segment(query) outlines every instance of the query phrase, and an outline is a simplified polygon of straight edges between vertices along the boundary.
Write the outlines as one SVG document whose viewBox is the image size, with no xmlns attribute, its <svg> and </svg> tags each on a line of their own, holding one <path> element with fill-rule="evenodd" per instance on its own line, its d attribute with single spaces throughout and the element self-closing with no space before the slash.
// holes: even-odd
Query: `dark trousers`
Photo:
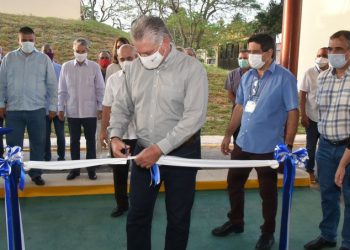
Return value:
<svg viewBox="0 0 350 250">
<path fill-rule="evenodd" d="M 51 120 L 50 121 L 49 116 L 46 116 L 46 136 L 45 151 L 45 155 L 44 157 L 45 161 L 50 161 L 52 156 L 51 153 L 51 142 L 50 138 L 51 132 L 51 125 L 53 122 L 57 141 L 57 148 L 58 160 L 64 160 L 65 158 L 65 140 L 64 125 L 64 121 L 62 121 L 56 116 Z"/>
<path fill-rule="evenodd" d="M 114 189 L 114 193 L 116 202 L 118 207 L 127 209 L 129 207 L 129 203 L 128 199 L 127 190 L 128 176 L 130 161 L 126 161 L 128 162 L 124 165 L 109 165 L 111 166 L 113 171 Z M 134 140 L 123 140 L 124 143 L 130 146 L 130 151 L 131 155 L 135 155 L 133 153 L 135 149 L 137 139 L 132 139 Z M 113 155 L 111 151 L 111 156 L 113 159 Z"/>
<path fill-rule="evenodd" d="M 81 128 L 83 128 L 84 135 L 86 140 L 86 159 L 96 159 L 96 146 L 95 137 L 97 122 L 97 118 L 67 118 L 70 136 L 70 151 L 72 160 L 80 160 L 80 146 Z M 87 167 L 88 172 L 95 172 L 95 167 Z M 80 169 L 75 169 L 71 171 L 73 172 L 80 173 Z"/>
<path fill-rule="evenodd" d="M 269 167 L 263 167 L 261 168 L 256 168 L 259 183 L 260 195 L 262 199 L 262 211 L 264 222 L 261 228 L 262 234 L 273 234 L 275 231 L 275 220 L 277 209 L 277 171 Z M 228 215 L 231 223 L 237 226 L 244 226 L 244 186 L 248 178 L 252 168 L 230 168 L 228 172 L 227 183 L 228 181 L 228 191 L 230 200 L 231 210 Z M 231 155 L 231 159 L 236 160 L 269 160 L 273 159 L 273 153 L 261 154 L 255 154 L 242 151 L 240 147 L 235 144 Z"/>
<path fill-rule="evenodd" d="M 310 127 L 306 128 L 306 146 L 308 153 L 309 158 L 306 165 L 306 169 L 308 172 L 312 172 L 314 171 L 315 161 L 315 155 L 317 143 L 320 136 L 318 129 L 317 122 L 315 122 L 309 119 L 309 126 Z"/>
<path fill-rule="evenodd" d="M 45 108 L 31 111 L 7 111 L 6 116 L 6 126 L 14 129 L 13 132 L 6 135 L 6 139 L 7 145 L 12 146 L 19 146 L 23 148 L 23 144 L 25 128 L 27 128 L 29 138 L 30 154 L 30 160 L 35 161 L 44 161 L 45 138 L 45 134 L 46 124 L 45 119 L 46 113 Z M 42 175 L 42 170 L 38 169 L 30 169 L 29 172 L 29 176 L 32 178 Z"/>
<path fill-rule="evenodd" d="M 4 151 L 3 136 L 4 135 L 0 135 L 0 158 L 3 158 Z M 4 120 L 0 118 L 0 127 L 3 127 L 4 123 Z"/>
<path fill-rule="evenodd" d="M 165 250 L 182 250 L 186 249 L 189 233 L 191 211 L 194 200 L 197 169 L 165 166 L 160 166 L 160 171 L 161 181 L 164 182 L 165 190 L 165 199 L 167 214 L 167 223 L 165 245 Z M 149 170 L 138 167 L 133 160 L 131 170 L 130 207 L 127 219 L 127 246 L 128 250 L 151 250 L 151 228 L 154 206 L 160 185 L 156 187 L 150 186 L 150 182 L 151 178 Z M 198 132 L 196 139 L 190 143 L 182 146 L 169 154 L 186 158 L 199 158 L 200 154 L 198 145 L 200 141 Z M 143 150 L 142 146 L 136 145 L 135 154 L 137 154 Z"/>
</svg>

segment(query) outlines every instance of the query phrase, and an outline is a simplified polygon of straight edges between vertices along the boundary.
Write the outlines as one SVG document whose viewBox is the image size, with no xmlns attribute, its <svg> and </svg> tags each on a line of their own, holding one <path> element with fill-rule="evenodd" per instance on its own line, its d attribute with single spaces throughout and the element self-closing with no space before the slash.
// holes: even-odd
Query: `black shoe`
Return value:
<svg viewBox="0 0 350 250">
<path fill-rule="evenodd" d="M 79 172 L 73 172 L 73 171 L 69 173 L 66 178 L 68 180 L 72 180 L 81 175 L 80 174 Z"/>
<path fill-rule="evenodd" d="M 349 248 L 344 247 L 340 247 L 339 250 L 350 250 Z"/>
<path fill-rule="evenodd" d="M 256 245 L 256 250 L 270 250 L 272 246 L 274 243 L 274 236 L 271 234 L 262 234 L 259 239 Z"/>
<path fill-rule="evenodd" d="M 309 242 L 305 245 L 304 244 L 304 249 L 311 250 L 318 250 L 322 249 L 326 247 L 334 247 L 336 246 L 336 242 L 332 241 L 329 241 L 320 236 L 319 237 Z"/>
<path fill-rule="evenodd" d="M 33 177 L 32 180 L 36 185 L 41 186 L 45 185 L 45 181 L 43 180 L 41 176 L 35 176 L 37 177 Z"/>
<path fill-rule="evenodd" d="M 220 237 L 225 236 L 231 233 L 235 233 L 238 234 L 244 232 L 244 227 L 242 226 L 237 226 L 233 225 L 230 221 L 226 221 L 222 226 L 215 228 L 212 230 L 212 234 L 215 236 L 219 236 Z"/>
<path fill-rule="evenodd" d="M 95 172 L 88 172 L 88 176 L 90 180 L 96 180 L 97 178 L 97 176 Z"/>
<path fill-rule="evenodd" d="M 111 217 L 118 217 L 124 214 L 124 212 L 125 212 L 129 209 L 127 208 L 117 207 L 113 209 L 111 215 Z"/>
</svg>

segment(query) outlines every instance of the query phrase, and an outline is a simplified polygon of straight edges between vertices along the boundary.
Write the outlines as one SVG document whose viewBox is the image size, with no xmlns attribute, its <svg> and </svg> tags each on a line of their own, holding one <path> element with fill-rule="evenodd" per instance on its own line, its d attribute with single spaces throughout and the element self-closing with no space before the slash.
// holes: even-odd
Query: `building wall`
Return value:
<svg viewBox="0 0 350 250">
<path fill-rule="evenodd" d="M 328 47 L 329 37 L 338 30 L 350 30 L 350 0 L 304 0 L 303 3 L 300 41 L 298 75 L 298 80 L 301 80 L 304 73 L 308 68 L 313 66 L 315 57 L 318 49 L 322 47 Z"/>
<path fill-rule="evenodd" d="M 4 13 L 13 14 L 30 15 L 44 17 L 54 17 L 68 19 L 76 19 L 76 20 L 80 19 L 80 0 L 19 0 L 2 0 L 0 6 L 1 4 L 0 12 Z"/>
</svg>

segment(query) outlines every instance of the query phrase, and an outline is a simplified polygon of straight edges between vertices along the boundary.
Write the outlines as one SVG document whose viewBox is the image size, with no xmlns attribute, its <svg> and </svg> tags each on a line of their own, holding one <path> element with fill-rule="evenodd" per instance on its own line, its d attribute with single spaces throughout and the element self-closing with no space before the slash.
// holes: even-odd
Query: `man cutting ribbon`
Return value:
<svg viewBox="0 0 350 250">
<path fill-rule="evenodd" d="M 125 146 L 121 139 L 127 128 L 132 116 L 135 116 L 137 143 L 135 150 L 136 159 L 132 162 L 131 173 L 130 206 L 127 221 L 127 244 L 129 250 L 151 249 L 151 227 L 153 210 L 160 185 L 150 187 L 151 174 L 149 170 L 162 155 L 170 155 L 188 158 L 200 158 L 200 136 L 199 132 L 205 121 L 208 97 L 208 83 L 206 71 L 198 60 L 177 51 L 175 46 L 172 42 L 170 33 L 160 18 L 151 16 L 141 16 L 133 22 L 131 29 L 132 40 L 140 57 L 130 65 L 125 67 L 126 82 L 121 88 L 118 96 L 113 104 L 109 129 L 110 133 L 112 149 L 115 157 L 127 157 L 122 151 Z M 167 224 L 165 244 L 165 249 L 174 249 L 179 250 L 186 249 L 189 232 L 191 209 L 193 205 L 197 170 L 193 168 L 165 167 L 159 165 L 160 179 L 164 183 L 166 191 Z"/>
</svg>

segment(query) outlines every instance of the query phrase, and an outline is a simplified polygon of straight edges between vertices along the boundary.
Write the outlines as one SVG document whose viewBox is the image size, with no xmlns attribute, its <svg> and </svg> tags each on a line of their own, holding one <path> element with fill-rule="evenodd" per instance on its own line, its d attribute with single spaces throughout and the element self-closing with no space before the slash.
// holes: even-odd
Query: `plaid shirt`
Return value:
<svg viewBox="0 0 350 250">
<path fill-rule="evenodd" d="M 319 75 L 318 80 L 318 85 L 316 101 L 319 106 L 319 118 L 318 129 L 321 135 L 325 138 L 332 141 L 340 141 L 349 138 L 350 132 L 350 66 L 346 71 L 344 77 L 339 79 L 335 74 L 335 69 L 330 68 Z"/>
</svg>

